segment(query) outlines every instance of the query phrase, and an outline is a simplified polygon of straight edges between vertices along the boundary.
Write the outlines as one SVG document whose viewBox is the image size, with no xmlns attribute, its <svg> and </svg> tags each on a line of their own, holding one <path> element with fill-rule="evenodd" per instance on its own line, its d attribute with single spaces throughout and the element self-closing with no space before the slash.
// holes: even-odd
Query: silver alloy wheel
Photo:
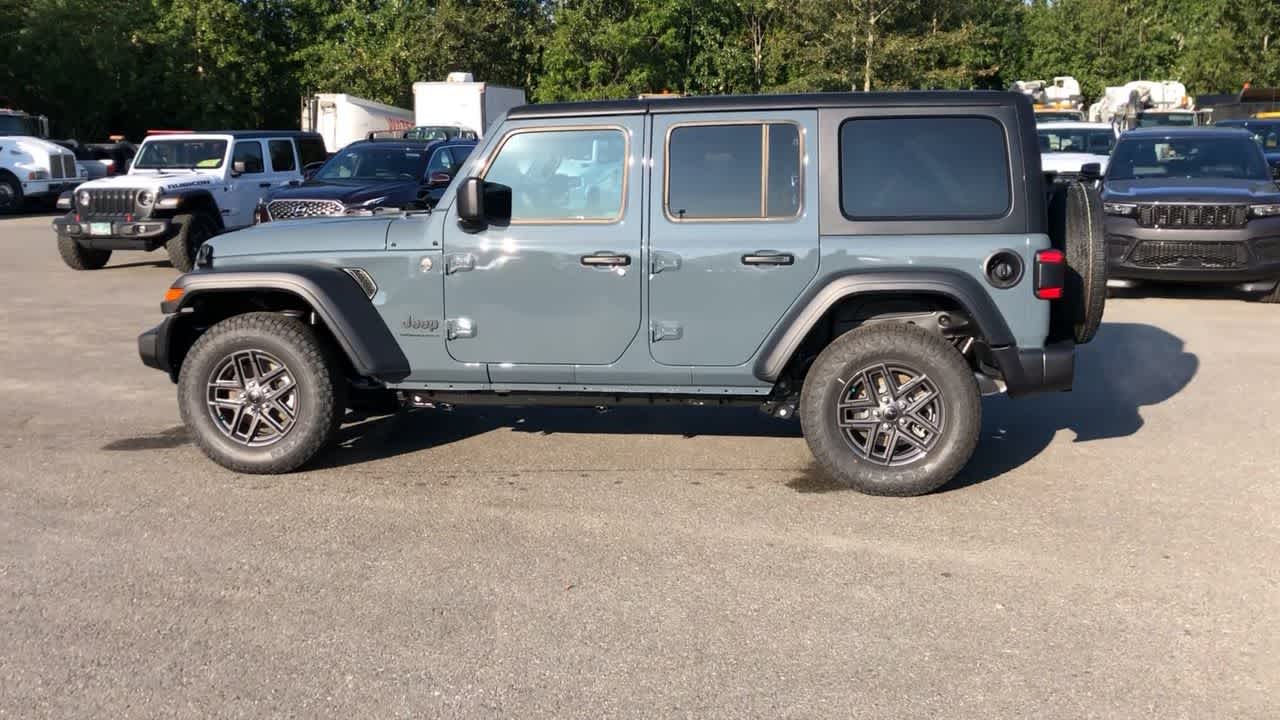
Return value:
<svg viewBox="0 0 1280 720">
<path fill-rule="evenodd" d="M 225 436 L 239 444 L 250 447 L 262 447 L 274 444 L 286 436 L 294 426 L 299 409 L 299 394 L 292 373 L 277 357 L 260 350 L 243 350 L 232 353 L 217 364 L 207 383 L 207 406 L 215 425 Z"/>
<path fill-rule="evenodd" d="M 927 375 L 907 366 L 895 363 L 874 365 L 862 369 L 847 380 L 837 399 L 835 411 L 841 434 L 849 446 L 860 458 L 884 466 L 903 466 L 923 459 L 936 444 L 945 426 L 944 404 L 938 388 Z"/>
</svg>

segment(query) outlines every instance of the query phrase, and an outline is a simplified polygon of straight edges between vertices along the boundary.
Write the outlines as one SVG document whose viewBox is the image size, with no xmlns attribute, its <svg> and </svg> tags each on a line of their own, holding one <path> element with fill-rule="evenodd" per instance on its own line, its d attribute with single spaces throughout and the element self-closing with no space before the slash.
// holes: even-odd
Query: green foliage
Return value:
<svg viewBox="0 0 1280 720">
<path fill-rule="evenodd" d="M 98 140 L 111 131 L 136 137 L 150 127 L 296 127 L 300 96 L 315 92 L 347 92 L 408 108 L 414 80 L 440 79 L 453 70 L 471 71 L 481 80 L 523 87 L 535 101 L 621 97 L 665 90 L 696 94 L 916 88 L 999 88 L 1018 80 L 1074 74 L 1092 99 L 1105 87 L 1136 79 L 1181 79 L 1193 94 L 1235 91 L 1246 81 L 1258 86 L 1280 85 L 1280 5 L 1276 0 L 0 0 L 0 99 L 50 116 L 56 135 Z"/>
</svg>

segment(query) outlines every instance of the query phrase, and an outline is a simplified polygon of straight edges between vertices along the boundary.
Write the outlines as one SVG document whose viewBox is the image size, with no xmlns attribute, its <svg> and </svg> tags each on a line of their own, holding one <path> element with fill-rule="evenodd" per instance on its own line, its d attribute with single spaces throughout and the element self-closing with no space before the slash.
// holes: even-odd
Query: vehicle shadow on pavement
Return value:
<svg viewBox="0 0 1280 720">
<path fill-rule="evenodd" d="M 1199 358 L 1186 351 L 1183 340 L 1155 326 L 1132 323 L 1105 323 L 1094 341 L 1078 349 L 1074 391 L 1013 400 L 1001 396 L 985 399 L 982 433 L 978 448 L 967 466 L 942 492 L 959 489 L 996 478 L 1032 460 L 1051 444 L 1059 430 L 1071 430 L 1075 442 L 1132 436 L 1144 426 L 1141 409 L 1167 401 L 1185 388 L 1198 372 Z M 336 447 L 318 458 L 308 469 L 337 467 L 384 459 L 446 445 L 498 429 L 547 434 L 555 433 L 755 437 L 801 438 L 799 423 L 775 420 L 750 407 L 623 407 L 600 413 L 588 408 L 529 407 L 513 408 L 473 406 L 448 412 L 428 410 L 365 419 L 353 416 L 340 431 Z M 845 489 L 826 478 L 815 468 L 786 484 L 798 492 L 822 492 Z"/>
<path fill-rule="evenodd" d="M 1078 348 L 1073 391 L 1041 395 L 1026 399 L 990 398 L 984 402 L 983 430 L 979 445 L 969 464 L 942 492 L 973 485 L 1001 475 L 1030 461 L 1050 444 L 1059 430 L 1071 430 L 1077 443 L 1135 435 L 1144 425 L 1140 409 L 1162 403 L 1180 393 L 1198 373 L 1199 357 L 1186 351 L 1183 340 L 1158 327 L 1134 323 L 1105 323 L 1091 343 Z"/>
<path fill-rule="evenodd" d="M 460 407 L 452 411 L 421 410 L 365 419 L 349 416 L 349 422 L 339 432 L 336 447 L 318 458 L 307 469 L 335 467 L 382 459 L 442 446 L 499 429 L 548 435 L 561 433 L 596 434 L 666 435 L 688 438 L 706 436 L 801 438 L 799 422 L 775 420 L 753 407 L 690 407 L 657 405 L 649 407 L 620 407 L 601 413 L 590 408 L 545 407 L 506 408 L 498 406 Z"/>
</svg>

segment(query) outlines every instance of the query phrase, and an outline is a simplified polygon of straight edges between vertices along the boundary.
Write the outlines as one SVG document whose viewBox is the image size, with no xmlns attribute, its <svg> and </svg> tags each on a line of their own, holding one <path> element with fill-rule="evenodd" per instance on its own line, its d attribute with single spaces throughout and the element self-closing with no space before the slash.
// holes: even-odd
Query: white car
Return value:
<svg viewBox="0 0 1280 720">
<path fill-rule="evenodd" d="M 152 251 L 164 246 L 173 265 L 184 272 L 192 270 L 198 250 L 213 235 L 251 225 L 260 200 L 273 189 L 303 181 L 302 167 L 325 157 L 323 139 L 316 133 L 292 131 L 231 131 L 152 135 L 144 140 L 126 175 L 108 177 L 86 183 L 58 198 L 58 207 L 69 212 L 53 221 L 60 253 L 66 265 L 79 270 L 102 268 L 115 250 Z"/>
<path fill-rule="evenodd" d="M 1112 125 L 1105 123 L 1073 122 L 1051 122 L 1037 125 L 1043 172 L 1054 173 L 1062 177 L 1071 177 L 1079 175 L 1083 166 L 1092 163 L 1100 165 L 1100 172 L 1105 173 L 1109 162 L 1111 151 L 1117 139 L 1117 133 Z"/>
</svg>

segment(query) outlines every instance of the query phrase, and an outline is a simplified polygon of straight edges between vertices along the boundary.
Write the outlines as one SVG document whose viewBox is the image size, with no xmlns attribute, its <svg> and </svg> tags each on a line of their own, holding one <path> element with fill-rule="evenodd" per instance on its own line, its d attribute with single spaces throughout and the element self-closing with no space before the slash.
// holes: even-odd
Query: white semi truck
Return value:
<svg viewBox="0 0 1280 720">
<path fill-rule="evenodd" d="M 1194 100 L 1188 93 L 1184 84 L 1176 81 L 1140 81 L 1105 88 L 1103 97 L 1089 107 L 1089 121 L 1110 123 L 1121 131 L 1136 127 L 1165 125 L 1178 126 L 1193 126 L 1205 124 L 1204 114 L 1196 110 Z"/>
<path fill-rule="evenodd" d="M 64 191 L 75 187 L 87 177 L 88 173 L 77 165 L 75 155 L 65 148 L 48 140 L 48 120 L 44 116 L 32 115 L 17 109 L 0 108 L 0 214 L 15 212 L 23 207 L 27 200 L 53 202 Z"/>
<path fill-rule="evenodd" d="M 449 73 L 444 82 L 417 82 L 413 84 L 414 102 L 414 121 L 417 128 L 458 129 L 464 136 L 469 132 L 478 137 L 483 137 L 488 128 L 512 108 L 526 104 L 525 92 L 521 89 L 474 81 L 471 73 Z"/>
<path fill-rule="evenodd" d="M 303 99 L 300 126 L 303 131 L 318 132 L 324 139 L 327 152 L 334 153 L 352 142 L 365 139 L 372 134 L 401 134 L 414 126 L 414 112 L 347 94 L 321 93 Z"/>
</svg>

